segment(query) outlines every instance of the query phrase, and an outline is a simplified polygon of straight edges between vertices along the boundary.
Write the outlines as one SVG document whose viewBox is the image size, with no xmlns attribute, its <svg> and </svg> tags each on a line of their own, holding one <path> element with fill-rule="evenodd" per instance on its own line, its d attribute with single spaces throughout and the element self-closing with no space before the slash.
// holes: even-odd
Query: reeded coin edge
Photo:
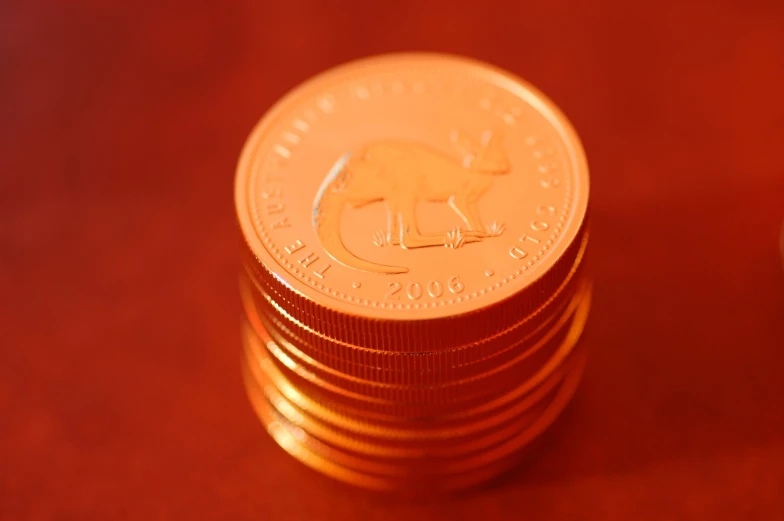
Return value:
<svg viewBox="0 0 784 521">
<path fill-rule="evenodd" d="M 387 479 L 349 469 L 307 449 L 280 423 L 275 420 L 270 403 L 265 400 L 255 388 L 256 383 L 244 359 L 242 365 L 246 393 L 252 407 L 274 441 L 284 450 L 296 459 L 314 470 L 339 481 L 364 488 L 390 492 L 405 489 L 406 480 Z M 546 432 L 571 402 L 581 382 L 587 357 L 583 356 L 577 360 L 551 405 L 544 410 L 536 422 L 506 443 L 490 452 L 501 452 L 508 447 L 515 453 L 521 450 Z M 495 464 L 502 464 L 500 468 L 494 468 L 491 463 L 481 469 L 490 472 L 471 472 L 455 475 L 452 479 L 446 478 L 445 482 L 435 482 L 431 484 L 442 492 L 464 488 L 486 481 L 499 474 L 509 467 L 513 459 L 511 454 L 499 454 L 503 457 L 494 458 Z"/>
</svg>

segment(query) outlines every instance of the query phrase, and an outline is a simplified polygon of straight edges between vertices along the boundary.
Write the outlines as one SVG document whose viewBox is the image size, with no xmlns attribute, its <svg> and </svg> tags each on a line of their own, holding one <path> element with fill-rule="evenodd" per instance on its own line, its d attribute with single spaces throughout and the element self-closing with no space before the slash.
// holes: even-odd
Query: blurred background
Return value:
<svg viewBox="0 0 784 521">
<path fill-rule="evenodd" d="M 77 0 L 6 2 L 0 7 L 0 435 L 0 520 L 203 519 L 485 519 L 765 519 L 784 519 L 784 276 L 778 244 L 784 218 L 784 4 L 778 0 L 629 2 L 620 0 L 523 2 L 388 2 L 264 1 L 119 3 Z M 525 77 L 563 108 L 581 135 L 591 166 L 595 300 L 586 336 L 595 352 L 578 396 L 530 462 L 480 493 L 418 503 L 373 496 L 332 482 L 294 461 L 271 441 L 249 407 L 241 382 L 239 359 L 238 242 L 233 205 L 233 176 L 240 150 L 253 125 L 278 98 L 306 78 L 345 61 L 391 51 L 444 51 L 481 59 Z"/>
</svg>

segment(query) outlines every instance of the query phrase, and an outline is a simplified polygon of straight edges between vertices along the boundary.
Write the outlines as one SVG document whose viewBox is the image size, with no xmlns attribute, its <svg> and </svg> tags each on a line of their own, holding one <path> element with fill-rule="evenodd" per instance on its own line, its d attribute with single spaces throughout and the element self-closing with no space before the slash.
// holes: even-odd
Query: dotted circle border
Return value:
<svg viewBox="0 0 784 521">
<path fill-rule="evenodd" d="M 520 276 L 534 265 L 550 247 L 560 234 L 566 219 L 571 201 L 571 179 L 566 175 L 564 204 L 558 221 L 552 234 L 539 251 L 525 265 L 500 281 L 480 290 L 453 298 L 421 303 L 393 303 L 352 296 L 329 287 L 311 277 L 286 260 L 279 248 L 276 247 L 267 233 L 256 204 L 256 198 L 249 197 L 251 213 L 259 236 L 267 250 L 277 259 L 280 265 L 289 269 L 298 277 L 311 286 L 331 296 L 350 302 L 373 307 L 388 309 L 413 309 L 432 308 L 455 304 L 477 298 L 498 289 Z M 425 87 L 422 81 L 414 81 L 412 90 L 417 94 L 425 93 Z M 400 81 L 395 81 L 392 86 L 394 94 L 401 94 Z M 482 99 L 479 104 L 482 109 L 488 110 L 491 106 L 482 103 L 486 99 Z M 248 184 L 253 184 L 259 177 L 251 174 Z M 360 99 L 370 99 L 368 95 Z M 329 96 L 328 92 L 322 96 Z"/>
</svg>

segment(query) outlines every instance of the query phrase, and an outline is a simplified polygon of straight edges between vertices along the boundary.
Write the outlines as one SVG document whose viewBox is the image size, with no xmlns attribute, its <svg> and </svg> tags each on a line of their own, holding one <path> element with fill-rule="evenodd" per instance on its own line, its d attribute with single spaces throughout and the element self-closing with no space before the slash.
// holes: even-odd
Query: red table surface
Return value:
<svg viewBox="0 0 784 521">
<path fill-rule="evenodd" d="M 630 2 L 617 1 L 336 3 L 312 0 L 277 2 L 200 2 L 132 4 L 93 1 L 5 3 L 0 14 L 0 293 L 3 302 L 0 362 L 0 517 L 4 520 L 442 520 L 771 520 L 784 518 L 784 276 L 778 245 L 784 209 L 784 3 L 773 1 Z M 527 464 L 486 489 L 452 498 L 419 502 L 377 496 L 331 481 L 295 461 L 275 445 L 252 412 L 241 384 L 237 253 L 233 193 L 234 168 L 246 136 L 263 112 L 291 87 L 317 72 L 354 58 L 400 49 L 446 51 L 486 60 L 521 75 L 546 92 L 567 113 L 583 139 L 592 169 L 594 305 L 585 338 L 595 350 L 578 396 Z"/>
</svg>

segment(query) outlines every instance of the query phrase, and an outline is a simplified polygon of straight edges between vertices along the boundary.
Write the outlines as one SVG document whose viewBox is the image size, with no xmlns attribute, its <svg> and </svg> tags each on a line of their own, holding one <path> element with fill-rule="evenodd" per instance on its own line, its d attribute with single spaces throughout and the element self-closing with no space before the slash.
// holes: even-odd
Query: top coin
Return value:
<svg viewBox="0 0 784 521">
<path fill-rule="evenodd" d="M 300 300 L 343 314 L 373 319 L 412 320 L 452 317 L 491 306 L 523 291 L 548 273 L 582 233 L 588 202 L 588 169 L 582 146 L 570 123 L 552 102 L 523 80 L 487 64 L 463 58 L 436 54 L 394 54 L 356 61 L 327 71 L 294 89 L 262 118 L 244 146 L 236 173 L 235 200 L 241 229 L 250 248 L 272 277 Z"/>
</svg>

